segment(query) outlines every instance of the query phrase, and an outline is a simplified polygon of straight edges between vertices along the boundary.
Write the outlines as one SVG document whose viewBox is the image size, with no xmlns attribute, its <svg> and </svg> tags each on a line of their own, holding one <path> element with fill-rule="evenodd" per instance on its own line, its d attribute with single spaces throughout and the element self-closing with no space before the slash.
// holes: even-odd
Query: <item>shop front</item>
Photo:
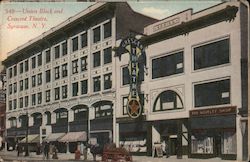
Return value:
<svg viewBox="0 0 250 162">
<path fill-rule="evenodd" d="M 191 131 L 189 135 L 190 143 L 191 143 L 190 148 L 190 157 L 195 158 L 208 158 L 219 157 L 222 159 L 228 159 L 235 160 L 237 151 L 236 148 L 237 144 L 236 137 L 236 107 L 224 107 L 222 108 L 216 108 L 190 111 L 190 125 Z"/>
</svg>

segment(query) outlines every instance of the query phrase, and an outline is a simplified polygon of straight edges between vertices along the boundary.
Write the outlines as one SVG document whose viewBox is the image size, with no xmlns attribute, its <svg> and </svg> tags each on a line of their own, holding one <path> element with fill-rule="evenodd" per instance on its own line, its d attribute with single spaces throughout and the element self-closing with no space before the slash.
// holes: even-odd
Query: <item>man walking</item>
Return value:
<svg viewBox="0 0 250 162">
<path fill-rule="evenodd" d="M 45 159 L 49 159 L 49 145 L 46 141 L 44 147 L 44 153 Z"/>
</svg>

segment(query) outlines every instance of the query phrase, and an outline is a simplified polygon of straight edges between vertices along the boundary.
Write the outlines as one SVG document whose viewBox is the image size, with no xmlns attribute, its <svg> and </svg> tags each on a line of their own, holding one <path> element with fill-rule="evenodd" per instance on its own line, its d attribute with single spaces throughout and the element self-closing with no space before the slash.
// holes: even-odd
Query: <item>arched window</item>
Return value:
<svg viewBox="0 0 250 162">
<path fill-rule="evenodd" d="M 88 120 L 88 107 L 85 105 L 78 105 L 73 107 L 72 108 L 73 112 L 74 110 L 74 121 L 81 121 Z"/>
<path fill-rule="evenodd" d="M 94 104 L 93 105 L 94 109 L 95 107 L 95 117 L 98 118 L 110 116 L 114 115 L 113 114 L 113 103 L 110 101 L 100 101 L 98 102 Z"/>
<path fill-rule="evenodd" d="M 55 109 L 56 117 L 56 123 L 67 123 L 68 121 L 68 113 L 67 109 L 63 108 L 61 108 L 56 110 Z"/>
<path fill-rule="evenodd" d="M 183 109 L 183 103 L 181 98 L 176 92 L 171 90 L 166 90 L 168 91 L 165 91 L 159 94 L 155 101 L 153 109 L 154 112 L 159 111 L 164 111 L 176 109 Z"/>
<path fill-rule="evenodd" d="M 10 127 L 13 128 L 17 127 L 17 122 L 16 117 L 12 117 L 8 119 L 10 123 Z"/>
<path fill-rule="evenodd" d="M 45 112 L 45 113 L 47 120 L 46 126 L 47 125 L 51 124 L 51 113 L 49 111 Z"/>
<path fill-rule="evenodd" d="M 27 115 L 23 115 L 19 117 L 19 122 L 20 120 L 21 126 L 22 128 L 26 128 L 28 125 L 28 116 Z"/>
<path fill-rule="evenodd" d="M 32 115 L 34 120 L 34 124 L 35 126 L 39 126 L 42 125 L 42 117 L 41 113 L 35 113 L 33 114 Z"/>
</svg>

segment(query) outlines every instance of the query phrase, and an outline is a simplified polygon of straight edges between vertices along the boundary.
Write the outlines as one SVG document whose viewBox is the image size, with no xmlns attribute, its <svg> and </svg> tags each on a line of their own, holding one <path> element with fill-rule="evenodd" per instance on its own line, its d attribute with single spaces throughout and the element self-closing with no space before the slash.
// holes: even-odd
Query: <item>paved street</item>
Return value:
<svg viewBox="0 0 250 162">
<path fill-rule="evenodd" d="M 6 151 L 1 151 L 0 154 L 2 161 L 0 159 L 0 162 L 37 162 L 35 161 L 42 162 L 42 161 L 51 162 L 61 161 L 70 162 L 83 161 L 82 159 L 80 160 L 74 160 L 74 154 L 65 154 L 59 153 L 58 155 L 59 159 L 55 160 L 43 160 L 43 159 L 42 155 L 37 155 L 34 153 L 30 153 L 30 156 L 28 157 L 21 156 L 17 157 L 17 155 L 16 151 L 10 151 L 4 152 Z M 236 162 L 238 161 L 222 160 L 220 158 L 204 159 L 189 159 L 185 156 L 181 159 L 177 159 L 176 156 L 172 156 L 168 158 L 162 157 L 164 158 L 155 158 L 144 156 L 133 156 L 133 161 L 136 162 Z M 92 157 L 91 155 L 88 155 L 88 159 L 90 159 L 84 162 L 93 162 Z M 101 158 L 102 157 L 97 157 L 97 161 L 99 161 L 100 162 Z"/>
</svg>

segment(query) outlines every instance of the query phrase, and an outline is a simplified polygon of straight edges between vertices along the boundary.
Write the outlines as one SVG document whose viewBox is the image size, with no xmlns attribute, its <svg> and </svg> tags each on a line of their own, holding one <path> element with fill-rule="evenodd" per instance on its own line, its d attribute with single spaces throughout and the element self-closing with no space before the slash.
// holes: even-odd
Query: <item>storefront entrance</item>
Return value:
<svg viewBox="0 0 250 162">
<path fill-rule="evenodd" d="M 177 155 L 177 149 L 176 151 L 177 147 L 177 137 L 173 138 L 170 138 L 169 145 L 170 143 L 169 148 L 169 154 L 172 155 Z"/>
</svg>

